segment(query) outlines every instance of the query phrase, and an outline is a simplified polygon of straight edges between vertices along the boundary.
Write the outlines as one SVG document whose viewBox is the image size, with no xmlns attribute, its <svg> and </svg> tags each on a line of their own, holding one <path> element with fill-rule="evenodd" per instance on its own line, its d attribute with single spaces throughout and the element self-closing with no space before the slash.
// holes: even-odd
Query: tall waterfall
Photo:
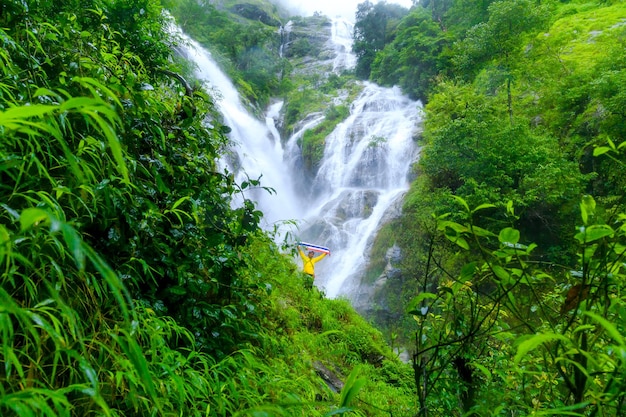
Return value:
<svg viewBox="0 0 626 417">
<path fill-rule="evenodd" d="M 276 192 L 271 194 L 261 189 L 243 192 L 253 194 L 245 196 L 257 202 L 264 215 L 264 227 L 269 230 L 278 222 L 297 218 L 301 212 L 299 205 L 300 199 L 295 192 L 287 166 L 282 163 L 284 155 L 280 136 L 274 125 L 273 117 L 276 117 L 282 103 L 278 103 L 269 108 L 265 124 L 253 116 L 243 104 L 239 94 L 232 82 L 219 67 L 208 51 L 195 41 L 179 31 L 178 35 L 189 45 L 182 45 L 180 51 L 186 58 L 197 64 L 196 76 L 206 83 L 205 88 L 212 92 L 218 108 L 224 119 L 224 123 L 232 129 L 229 135 L 236 153 L 235 161 L 225 162 L 226 168 L 237 173 L 237 179 L 239 183 L 249 178 L 255 180 L 260 178 L 261 186 L 273 188 Z"/>
<path fill-rule="evenodd" d="M 261 193 L 254 196 L 268 222 L 265 226 L 269 227 L 282 220 L 296 220 L 300 228 L 293 233 L 301 240 L 329 247 L 332 255 L 316 264 L 316 285 L 325 290 L 328 297 L 345 296 L 354 300 L 359 290 L 360 280 L 367 265 L 369 246 L 382 221 L 399 201 L 409 185 L 407 178 L 411 165 L 417 157 L 418 149 L 415 141 L 421 118 L 421 104 L 405 97 L 398 88 L 384 88 L 368 82 L 363 83 L 362 93 L 350 105 L 350 115 L 327 137 L 324 156 L 315 178 L 303 178 L 298 142 L 305 130 L 313 127 L 322 120 L 323 116 L 312 117 L 290 137 L 282 141 L 273 125 L 283 103 L 276 103 L 267 110 L 266 123 L 262 123 L 247 111 L 233 85 L 214 62 L 209 53 L 191 39 L 191 46 L 185 54 L 198 65 L 198 77 L 220 92 L 222 97 L 217 104 L 231 130 L 230 137 L 235 143 L 242 169 L 252 179 L 262 176 L 261 184 L 276 189 L 276 194 Z M 338 72 L 354 66 L 356 60 L 351 51 L 352 23 L 338 17 L 332 21 L 331 42 L 336 54 L 332 69 Z"/>
</svg>

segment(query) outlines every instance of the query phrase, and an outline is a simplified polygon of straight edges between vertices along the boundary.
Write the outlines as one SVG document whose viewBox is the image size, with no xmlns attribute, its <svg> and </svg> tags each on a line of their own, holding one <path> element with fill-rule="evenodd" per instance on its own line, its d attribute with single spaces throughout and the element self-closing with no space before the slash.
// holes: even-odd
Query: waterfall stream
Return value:
<svg viewBox="0 0 626 417">
<path fill-rule="evenodd" d="M 279 117 L 282 102 L 275 103 L 267 109 L 265 124 L 252 116 L 242 103 L 239 95 L 232 83 L 218 67 L 208 51 L 187 37 L 190 44 L 183 53 L 198 66 L 197 75 L 210 89 L 220 91 L 218 107 L 231 131 L 229 135 L 234 143 L 240 165 L 238 181 L 244 180 L 246 173 L 252 180 L 262 176 L 261 185 L 275 189 L 275 195 L 262 192 L 249 197 L 255 200 L 265 215 L 264 228 L 270 228 L 282 220 L 296 220 L 300 228 L 293 233 L 301 240 L 329 247 L 333 254 L 316 265 L 316 285 L 324 290 L 329 298 L 344 296 L 355 301 L 358 296 L 361 278 L 367 265 L 369 247 L 381 222 L 397 205 L 409 185 L 408 178 L 411 165 L 418 156 L 418 148 L 415 141 L 421 119 L 421 104 L 403 95 L 398 88 L 385 88 L 364 81 L 362 93 L 350 104 L 350 115 L 327 137 L 324 156 L 316 176 L 307 179 L 303 177 L 298 141 L 306 130 L 313 127 L 322 120 L 323 116 L 312 117 L 288 138 L 281 139 L 273 122 Z M 354 67 L 356 60 L 351 51 L 352 24 L 344 19 L 337 18 L 332 21 L 331 45 L 336 54 L 333 63 L 333 71 L 337 72 Z"/>
<path fill-rule="evenodd" d="M 208 51 L 195 41 L 178 30 L 178 34 L 189 45 L 181 45 L 180 52 L 189 60 L 197 64 L 196 76 L 206 83 L 205 88 L 211 92 L 216 101 L 218 109 L 224 118 L 224 123 L 232 129 L 228 136 L 233 143 L 232 149 L 237 154 L 233 161 L 222 161 L 226 168 L 237 174 L 236 179 L 240 183 L 248 178 L 255 180 L 261 177 L 261 186 L 274 188 L 275 192 L 271 194 L 263 190 L 245 191 L 246 197 L 255 200 L 264 214 L 264 228 L 269 229 L 276 223 L 284 220 L 295 219 L 301 211 L 298 204 L 300 200 L 295 191 L 286 165 L 282 163 L 284 154 L 279 133 L 275 127 L 272 117 L 276 117 L 282 103 L 278 103 L 268 109 L 265 124 L 252 115 L 243 104 L 239 94 L 232 82 L 219 67 Z"/>
</svg>

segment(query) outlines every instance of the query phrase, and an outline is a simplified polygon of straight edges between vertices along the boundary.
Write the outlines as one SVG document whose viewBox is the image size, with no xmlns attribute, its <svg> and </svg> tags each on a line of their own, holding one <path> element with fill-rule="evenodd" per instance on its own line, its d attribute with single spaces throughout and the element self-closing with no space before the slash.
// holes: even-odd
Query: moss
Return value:
<svg viewBox="0 0 626 417">
<path fill-rule="evenodd" d="M 313 171 L 317 171 L 321 160 L 324 154 L 326 138 L 330 135 L 337 125 L 344 120 L 349 114 L 349 110 L 346 105 L 337 106 L 331 105 L 325 112 L 325 120 L 312 129 L 306 131 L 303 136 L 302 141 L 302 155 L 307 169 Z"/>
<path fill-rule="evenodd" d="M 398 234 L 398 228 L 401 225 L 396 221 L 392 221 L 382 226 L 376 235 L 370 255 L 369 262 L 363 282 L 366 284 L 372 284 L 383 272 L 387 264 L 386 254 L 388 249 L 396 244 L 396 237 Z"/>
<path fill-rule="evenodd" d="M 560 51 L 559 57 L 562 62 L 573 70 L 593 72 L 596 65 L 607 49 L 611 48 L 623 41 L 626 33 L 626 4 L 619 3 L 608 7 L 600 8 L 596 6 L 587 10 L 585 5 L 580 5 L 576 8 L 568 8 L 565 16 L 557 20 L 552 26 L 547 34 L 543 33 L 538 36 L 545 42 L 546 50 Z"/>
</svg>

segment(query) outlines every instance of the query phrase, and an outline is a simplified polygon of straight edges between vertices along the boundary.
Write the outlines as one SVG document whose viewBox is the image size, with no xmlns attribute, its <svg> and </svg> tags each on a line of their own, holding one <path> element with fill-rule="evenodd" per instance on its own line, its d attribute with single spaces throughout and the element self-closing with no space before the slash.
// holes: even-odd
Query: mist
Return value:
<svg viewBox="0 0 626 417">
<path fill-rule="evenodd" d="M 358 5 L 366 0 L 276 0 L 272 0 L 296 14 L 306 16 L 319 12 L 330 17 L 340 16 L 352 20 L 354 18 Z M 387 3 L 397 4 L 407 8 L 412 7 L 412 0 L 387 0 Z M 379 1 L 374 0 L 373 3 L 378 3 Z"/>
</svg>

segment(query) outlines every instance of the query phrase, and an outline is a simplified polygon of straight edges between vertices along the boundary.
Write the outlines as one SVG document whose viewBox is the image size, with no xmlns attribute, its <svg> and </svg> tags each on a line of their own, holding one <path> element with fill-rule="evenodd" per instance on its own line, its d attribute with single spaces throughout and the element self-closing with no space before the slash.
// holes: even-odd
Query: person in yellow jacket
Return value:
<svg viewBox="0 0 626 417">
<path fill-rule="evenodd" d="M 310 281 L 306 283 L 307 288 L 312 288 L 313 282 L 314 277 L 315 279 L 315 263 L 319 262 L 322 259 L 328 254 L 324 253 L 314 258 L 315 252 L 313 251 L 309 251 L 307 256 L 302 249 L 298 245 L 297 249 L 303 261 L 303 272 L 311 277 Z"/>
</svg>

